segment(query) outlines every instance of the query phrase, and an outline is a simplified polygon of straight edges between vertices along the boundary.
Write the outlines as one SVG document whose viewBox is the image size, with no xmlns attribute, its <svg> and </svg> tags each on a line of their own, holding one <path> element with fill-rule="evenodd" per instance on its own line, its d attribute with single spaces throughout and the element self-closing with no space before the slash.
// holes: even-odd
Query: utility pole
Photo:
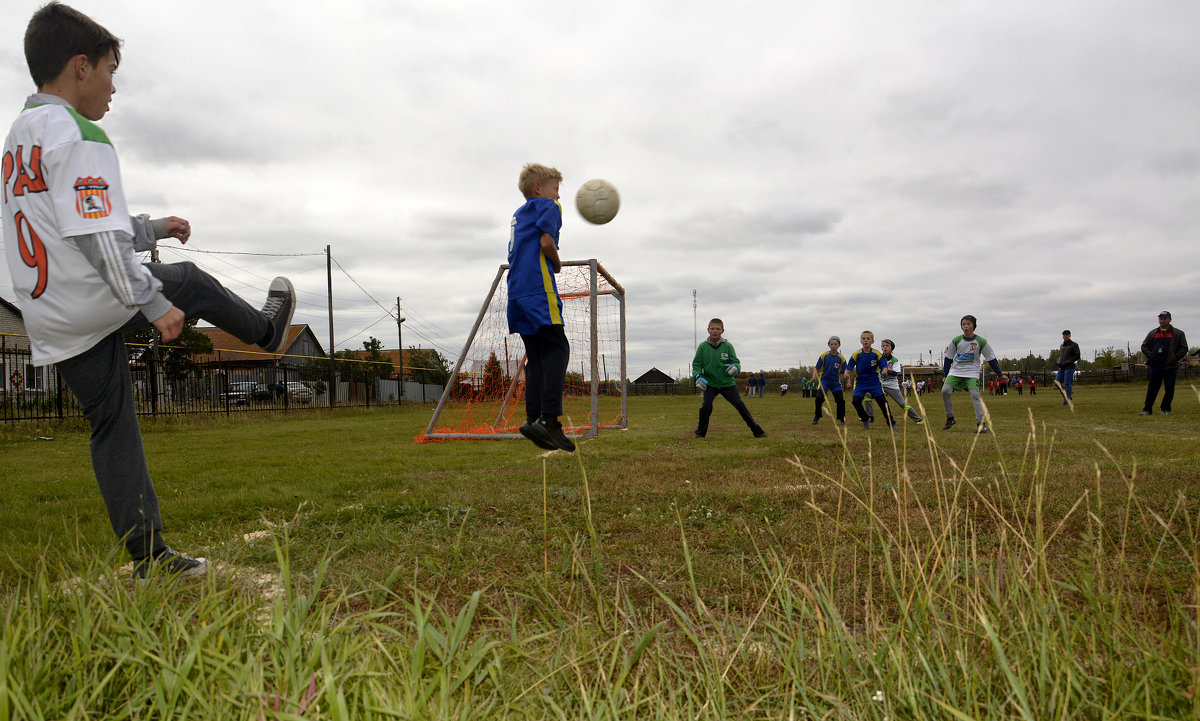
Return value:
<svg viewBox="0 0 1200 721">
<path fill-rule="evenodd" d="M 328 398 L 330 408 L 334 407 L 337 389 L 334 355 L 335 354 L 334 343 L 333 299 L 332 290 L 332 266 L 331 245 L 326 245 L 327 263 L 328 307 L 329 353 L 329 394 Z"/>
<path fill-rule="evenodd" d="M 398 405 L 402 405 L 402 400 L 404 392 L 404 363 L 402 333 L 402 324 L 406 319 L 403 315 L 401 309 L 400 298 L 397 296 L 397 321 L 399 344 L 399 360 L 400 368 L 398 378 L 399 389 L 398 396 Z"/>
<path fill-rule="evenodd" d="M 693 298 L 694 333 L 693 348 L 698 347 L 698 334 L 697 336 L 698 329 L 697 306 L 697 290 L 694 288 L 692 292 Z"/>
<path fill-rule="evenodd" d="M 146 376 L 151 394 L 151 404 L 152 414 L 156 414 L 158 406 L 158 398 L 160 391 L 159 377 L 160 361 L 160 347 L 162 339 L 162 334 L 158 329 L 152 326 L 151 347 L 152 366 Z M 156 247 L 151 250 L 151 263 L 160 263 L 159 249 Z"/>
</svg>

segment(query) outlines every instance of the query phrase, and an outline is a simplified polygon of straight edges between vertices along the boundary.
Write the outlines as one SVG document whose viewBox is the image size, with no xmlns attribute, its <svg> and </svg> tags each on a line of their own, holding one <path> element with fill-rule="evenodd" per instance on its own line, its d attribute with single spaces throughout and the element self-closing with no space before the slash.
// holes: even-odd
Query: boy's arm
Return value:
<svg viewBox="0 0 1200 721">
<path fill-rule="evenodd" d="M 124 305 L 141 309 L 147 320 L 154 320 L 167 312 L 172 304 L 161 293 L 162 283 L 146 270 L 132 251 L 132 245 L 125 234 L 112 231 L 103 231 L 70 238 L 97 272 L 106 282 L 117 299 Z"/>
<path fill-rule="evenodd" d="M 702 373 L 703 368 L 702 359 L 702 347 L 698 347 L 693 359 L 692 368 L 692 376 L 694 377 Z"/>
<path fill-rule="evenodd" d="M 181 243 L 186 243 L 190 236 L 190 225 L 187 220 L 174 216 L 170 216 L 151 220 L 148 214 L 141 214 L 130 217 L 134 233 L 134 252 L 141 252 L 153 250 L 157 247 L 157 240 L 172 237 L 179 239 Z"/>
<path fill-rule="evenodd" d="M 543 254 L 550 263 L 555 273 L 560 273 L 562 265 L 554 242 L 554 238 L 549 233 L 542 233 L 540 240 L 540 247 Z"/>
<path fill-rule="evenodd" d="M 726 347 L 729 358 L 727 362 L 739 367 L 742 365 L 732 344 L 725 340 L 724 344 Z"/>
</svg>

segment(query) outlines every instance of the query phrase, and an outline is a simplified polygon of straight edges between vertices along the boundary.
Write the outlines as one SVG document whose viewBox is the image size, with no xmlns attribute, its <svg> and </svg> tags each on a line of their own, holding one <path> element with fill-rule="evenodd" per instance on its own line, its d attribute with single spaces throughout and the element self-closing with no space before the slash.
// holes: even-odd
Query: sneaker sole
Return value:
<svg viewBox="0 0 1200 721">
<path fill-rule="evenodd" d="M 558 447 L 549 436 L 540 434 L 533 430 L 533 428 L 527 424 L 523 424 L 519 429 L 521 434 L 540 448 L 547 450 L 557 450 Z"/>
<path fill-rule="evenodd" d="M 286 320 L 282 325 L 283 331 L 279 338 L 274 340 L 274 348 L 269 350 L 265 348 L 263 349 L 270 353 L 276 353 L 283 345 L 288 333 L 294 314 L 296 306 L 296 293 L 293 285 L 288 278 L 280 276 L 273 280 L 282 280 L 286 285 L 291 301 Z"/>
</svg>

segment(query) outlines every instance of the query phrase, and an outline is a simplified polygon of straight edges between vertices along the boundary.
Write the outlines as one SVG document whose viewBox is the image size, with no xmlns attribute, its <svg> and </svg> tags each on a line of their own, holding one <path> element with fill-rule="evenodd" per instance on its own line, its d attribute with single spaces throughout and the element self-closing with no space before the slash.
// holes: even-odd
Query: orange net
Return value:
<svg viewBox="0 0 1200 721">
<path fill-rule="evenodd" d="M 593 436 L 602 428 L 625 428 L 624 291 L 597 262 L 593 261 L 566 261 L 556 279 L 563 306 L 563 324 L 572 351 L 565 379 L 562 422 L 567 435 Z M 507 266 L 502 266 L 465 350 L 425 433 L 417 441 L 467 439 L 520 438 L 518 427 L 525 419 L 524 345 L 519 335 L 507 333 Z"/>
</svg>

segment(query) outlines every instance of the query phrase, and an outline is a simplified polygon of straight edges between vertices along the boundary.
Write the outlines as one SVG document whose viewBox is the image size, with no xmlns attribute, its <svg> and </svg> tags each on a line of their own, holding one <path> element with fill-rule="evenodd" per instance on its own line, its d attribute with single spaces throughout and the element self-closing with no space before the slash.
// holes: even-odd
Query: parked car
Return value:
<svg viewBox="0 0 1200 721">
<path fill-rule="evenodd" d="M 236 405 L 247 405 L 249 402 L 257 384 L 254 382 L 233 382 L 228 385 L 227 391 L 221 394 L 221 401 Z"/>
<path fill-rule="evenodd" d="M 286 385 L 290 394 L 291 400 L 301 403 L 309 403 L 314 400 L 315 394 L 312 388 L 303 382 L 288 382 Z"/>
</svg>

